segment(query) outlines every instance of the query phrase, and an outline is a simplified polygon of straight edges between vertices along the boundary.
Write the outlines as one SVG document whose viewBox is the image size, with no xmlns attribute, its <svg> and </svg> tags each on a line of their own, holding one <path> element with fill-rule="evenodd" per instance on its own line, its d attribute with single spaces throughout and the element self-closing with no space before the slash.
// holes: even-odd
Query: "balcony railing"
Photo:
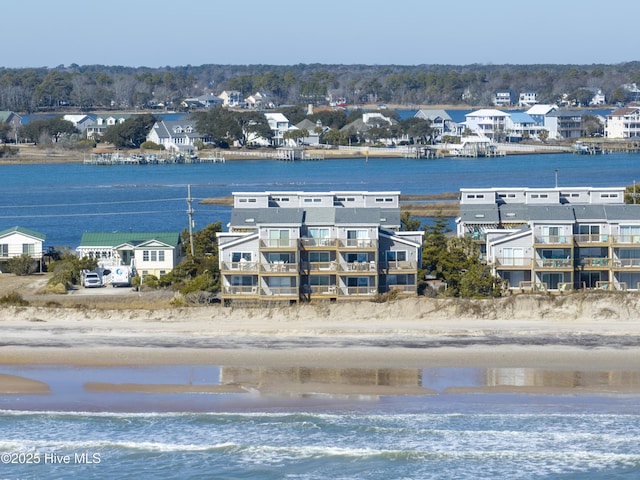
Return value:
<svg viewBox="0 0 640 480">
<path fill-rule="evenodd" d="M 640 246 L 640 235 L 617 235 L 612 237 L 615 244 L 636 244 Z"/>
<path fill-rule="evenodd" d="M 388 288 L 389 291 L 394 291 L 400 293 L 415 294 L 416 292 L 416 288 L 417 288 L 415 284 L 410 284 L 412 285 L 389 285 Z"/>
<path fill-rule="evenodd" d="M 372 249 L 377 248 L 377 239 L 339 239 L 338 244 L 340 248 L 366 249 Z"/>
<path fill-rule="evenodd" d="M 338 243 L 337 238 L 301 238 L 300 241 L 300 245 L 304 248 L 333 248 L 337 247 Z"/>
<path fill-rule="evenodd" d="M 530 258 L 515 257 L 501 258 L 499 257 L 495 259 L 496 266 L 501 267 L 513 267 L 517 268 L 520 267 L 524 269 L 531 269 L 532 259 Z"/>
<path fill-rule="evenodd" d="M 298 296 L 298 287 L 273 287 L 265 286 L 261 292 L 261 296 L 278 296 L 282 297 L 286 296 L 287 297 Z"/>
<path fill-rule="evenodd" d="M 334 272 L 338 270 L 338 263 L 334 261 L 328 262 L 305 262 L 303 265 L 303 269 L 312 273 L 319 272 Z"/>
<path fill-rule="evenodd" d="M 368 286 L 370 287 L 340 287 L 340 295 L 357 296 L 372 296 L 376 295 L 378 291 L 376 287 Z"/>
<path fill-rule="evenodd" d="M 640 268 L 640 258 L 630 258 L 626 259 L 614 259 L 613 263 L 615 268 Z"/>
<path fill-rule="evenodd" d="M 252 286 L 223 286 L 223 294 L 228 295 L 258 295 L 259 291 L 259 287 L 256 285 Z"/>
<path fill-rule="evenodd" d="M 612 264 L 612 260 L 609 258 L 603 258 L 600 257 L 596 258 L 580 258 L 579 261 L 580 265 L 586 268 L 610 268 Z"/>
<path fill-rule="evenodd" d="M 544 268 L 542 269 L 551 268 L 563 268 L 561 269 L 572 268 L 574 265 L 574 260 L 570 258 L 569 259 L 565 258 L 553 258 L 551 259 L 536 259 L 535 264 L 536 268 Z"/>
<path fill-rule="evenodd" d="M 564 245 L 571 244 L 573 240 L 571 235 L 553 235 L 551 236 L 536 236 L 536 243 L 541 244 L 555 244 Z"/>
<path fill-rule="evenodd" d="M 261 272 L 270 273 L 282 273 L 297 274 L 298 270 L 298 263 L 273 262 L 271 263 L 261 263 L 260 268 Z"/>
<path fill-rule="evenodd" d="M 407 271 L 416 270 L 417 268 L 416 262 L 412 261 L 387 261 L 381 263 L 381 267 L 383 270 L 398 271 Z"/>
<path fill-rule="evenodd" d="M 259 268 L 259 264 L 256 262 L 246 262 L 222 262 L 222 271 L 229 271 L 250 272 L 257 272 Z"/>
<path fill-rule="evenodd" d="M 369 262 L 351 262 L 343 264 L 340 264 L 340 271 L 353 272 L 377 272 L 377 265 L 375 261 L 371 261 Z"/>
<path fill-rule="evenodd" d="M 260 248 L 281 249 L 296 249 L 297 251 L 298 245 L 298 239 L 260 239 Z"/>
<path fill-rule="evenodd" d="M 578 234 L 574 236 L 575 242 L 580 244 L 589 243 L 608 243 L 610 238 L 610 234 Z"/>
</svg>

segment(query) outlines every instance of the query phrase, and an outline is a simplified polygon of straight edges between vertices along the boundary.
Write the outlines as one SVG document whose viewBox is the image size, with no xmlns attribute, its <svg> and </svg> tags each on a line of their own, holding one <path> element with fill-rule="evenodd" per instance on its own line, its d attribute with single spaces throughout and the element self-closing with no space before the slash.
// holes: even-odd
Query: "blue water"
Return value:
<svg viewBox="0 0 640 480">
<path fill-rule="evenodd" d="M 597 156 L 580 156 L 567 154 L 513 156 L 493 159 L 469 159 L 451 158 L 431 160 L 393 159 L 350 159 L 292 163 L 267 160 L 245 161 L 231 161 L 221 164 L 123 166 L 90 166 L 78 164 L 26 165 L 0 165 L 0 230 L 18 225 L 46 234 L 46 246 L 77 246 L 84 231 L 181 231 L 188 227 L 187 206 L 187 186 L 191 185 L 197 229 L 219 220 L 225 226 L 230 217 L 230 208 L 196 203 L 203 198 L 227 196 L 236 191 L 291 190 L 392 190 L 407 194 L 456 192 L 462 187 L 520 186 L 541 187 L 554 185 L 557 168 L 559 186 L 612 186 L 629 185 L 640 178 L 640 155 L 616 154 Z"/>
<path fill-rule="evenodd" d="M 93 403 L 81 387 L 69 388 L 68 381 L 79 373 L 57 380 L 68 397 L 56 396 L 46 409 L 38 408 L 36 397 L 12 396 L 0 400 L 0 478 L 73 478 L 366 479 L 640 479 L 640 398 L 636 395 L 586 395 L 444 394 L 408 397 L 321 397 L 244 400 L 231 396 L 205 395 L 136 395 L 134 404 L 122 403 L 122 397 L 101 394 L 106 404 Z M 230 195 L 234 191 L 285 190 L 398 190 L 405 194 L 454 192 L 463 187 L 494 186 L 553 186 L 557 168 L 560 186 L 625 186 L 640 178 L 640 155 L 617 154 L 600 156 L 546 155 L 513 156 L 494 159 L 441 159 L 435 160 L 373 159 L 328 160 L 320 162 L 235 161 L 222 164 L 95 167 L 78 165 L 0 165 L 0 229 L 20 225 L 47 234 L 47 245 L 77 246 L 83 231 L 141 230 L 148 231 L 182 230 L 187 227 L 187 186 L 191 184 L 197 229 L 219 220 L 227 224 L 230 208 L 197 204 L 198 199 Z M 43 380 L 56 378 L 56 369 L 45 372 Z M 69 464 L 52 463 L 69 459 Z"/>
</svg>

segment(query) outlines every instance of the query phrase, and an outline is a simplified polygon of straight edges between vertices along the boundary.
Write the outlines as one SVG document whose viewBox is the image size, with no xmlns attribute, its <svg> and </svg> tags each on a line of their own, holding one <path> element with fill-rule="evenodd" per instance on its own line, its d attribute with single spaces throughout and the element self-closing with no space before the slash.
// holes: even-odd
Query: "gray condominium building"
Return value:
<svg viewBox="0 0 640 480">
<path fill-rule="evenodd" d="M 462 188 L 460 194 L 460 217 L 456 219 L 458 236 L 468 236 L 480 244 L 484 260 L 492 267 L 493 273 L 504 281 L 505 287 L 522 290 L 561 291 L 579 289 L 640 290 L 640 205 L 625 204 L 625 187 L 605 188 L 579 187 L 557 188 Z"/>
<path fill-rule="evenodd" d="M 423 231 L 400 231 L 400 192 L 379 192 L 357 191 L 333 192 L 278 191 L 274 192 L 233 192 L 234 204 L 227 232 L 218 233 L 222 301 L 226 304 L 239 300 L 282 301 L 290 302 L 322 300 L 332 301 L 367 300 L 381 293 L 393 291 L 406 295 L 416 295 L 418 272 L 421 262 Z"/>
</svg>

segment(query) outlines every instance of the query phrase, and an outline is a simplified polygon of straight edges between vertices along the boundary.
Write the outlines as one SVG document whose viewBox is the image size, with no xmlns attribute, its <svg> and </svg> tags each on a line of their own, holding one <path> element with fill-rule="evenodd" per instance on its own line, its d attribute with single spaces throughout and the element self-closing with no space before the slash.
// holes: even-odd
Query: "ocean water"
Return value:
<svg viewBox="0 0 640 480">
<path fill-rule="evenodd" d="M 449 398 L 449 406 L 431 405 L 428 398 L 408 401 L 393 399 L 372 405 L 338 404 L 331 408 L 299 405 L 300 410 L 281 411 L 278 407 L 268 411 L 199 413 L 107 413 L 0 411 L 1 478 L 155 478 L 178 479 L 212 478 L 223 479 L 453 479 L 635 479 L 640 477 L 640 415 L 630 411 L 598 413 L 599 405 L 551 404 L 544 399 L 507 396 L 469 402 Z"/>
<path fill-rule="evenodd" d="M 18 225 L 35 230 L 48 236 L 44 245 L 77 247 L 84 231 L 181 231 L 188 227 L 187 185 L 191 185 L 196 229 L 217 221 L 228 224 L 231 208 L 198 203 L 205 198 L 230 196 L 234 191 L 291 190 L 392 190 L 407 194 L 458 192 L 461 187 L 522 186 L 537 187 L 554 186 L 556 169 L 560 186 L 611 186 L 630 185 L 640 177 L 640 154 L 615 154 L 595 156 L 583 156 L 568 154 L 512 156 L 490 159 L 468 159 L 454 158 L 423 160 L 395 158 L 387 159 L 341 159 L 312 162 L 281 162 L 269 160 L 230 161 L 220 164 L 123 166 L 91 166 L 79 164 L 21 165 L 0 165 L 0 230 Z"/>
<path fill-rule="evenodd" d="M 244 396 L 209 394 L 102 394 L 98 403 L 77 384 L 82 372 L 55 368 L 39 371 L 40 378 L 62 392 L 43 402 L 40 396 L 15 395 L 0 397 L 0 479 L 133 478 L 228 479 L 640 479 L 640 396 L 636 393 L 538 395 L 471 393 L 398 397 L 309 395 L 300 397 Z M 19 225 L 47 234 L 46 245 L 77 246 L 84 231 L 179 231 L 187 227 L 187 186 L 191 184 L 197 229 L 217 220 L 227 224 L 230 208 L 198 204 L 199 199 L 229 195 L 234 191 L 285 190 L 398 190 L 405 194 L 454 192 L 463 187 L 494 186 L 553 186 L 556 168 L 560 186 L 624 186 L 640 178 L 640 155 L 617 154 L 600 156 L 533 155 L 486 159 L 357 159 L 314 162 L 239 161 L 220 164 L 97 167 L 77 165 L 0 165 L 0 229 Z M 34 377 L 34 371 L 22 372 L 0 365 L 0 372 Z M 122 381 L 142 381 L 131 372 Z"/>
</svg>

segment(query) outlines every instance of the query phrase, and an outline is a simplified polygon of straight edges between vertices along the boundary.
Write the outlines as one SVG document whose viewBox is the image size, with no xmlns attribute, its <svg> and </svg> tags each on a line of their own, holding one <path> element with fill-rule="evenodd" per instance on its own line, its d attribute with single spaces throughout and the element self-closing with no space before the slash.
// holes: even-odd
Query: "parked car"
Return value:
<svg viewBox="0 0 640 480">
<path fill-rule="evenodd" d="M 82 272 L 82 286 L 86 288 L 94 288 L 103 286 L 101 276 L 96 272 L 92 271 Z"/>
</svg>

